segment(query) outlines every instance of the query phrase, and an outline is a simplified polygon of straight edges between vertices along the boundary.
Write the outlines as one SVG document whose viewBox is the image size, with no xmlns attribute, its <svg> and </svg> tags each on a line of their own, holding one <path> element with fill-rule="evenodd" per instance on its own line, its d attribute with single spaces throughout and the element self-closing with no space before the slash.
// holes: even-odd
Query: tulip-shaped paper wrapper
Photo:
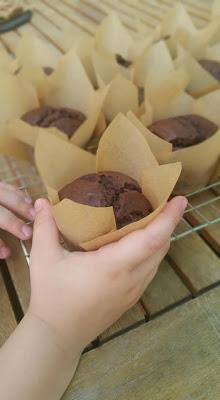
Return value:
<svg viewBox="0 0 220 400">
<path fill-rule="evenodd" d="M 53 207 L 53 213 L 57 224 L 60 231 L 67 240 L 86 250 L 96 249 L 103 245 L 117 240 L 128 233 L 145 226 L 151 222 L 165 205 L 176 183 L 181 171 L 181 166 L 179 162 L 173 164 L 159 165 L 144 137 L 134 125 L 122 114 L 119 114 L 107 128 L 100 141 L 96 157 L 74 145 L 50 134 L 46 136 L 41 132 L 36 143 L 35 152 L 36 163 L 42 178 L 48 190 L 49 197 Z M 154 211 L 146 217 L 117 230 L 114 213 L 112 207 L 93 207 L 85 205 L 66 199 L 59 202 L 58 191 L 64 186 L 80 176 L 90 173 L 102 171 L 115 171 L 123 173 L 136 180 L 140 185 L 145 196 L 151 203 Z M 53 155 L 59 154 L 58 158 Z"/>
<path fill-rule="evenodd" d="M 85 115 L 86 119 L 73 134 L 70 140 L 79 146 L 84 146 L 89 140 L 93 133 L 101 112 L 102 105 L 109 87 L 106 87 L 101 90 L 96 91 L 94 90 L 78 57 L 74 51 L 71 51 L 62 58 L 54 72 L 47 78 L 47 90 L 45 90 L 45 96 L 41 103 L 41 104 L 55 107 L 66 107 L 80 111 Z M 30 125 L 24 121 L 16 119 L 10 122 L 10 128 L 11 134 L 22 141 L 34 147 L 39 131 L 39 127 Z M 45 135 L 49 132 L 55 133 L 67 141 L 67 136 L 62 132 L 55 128 L 41 128 L 45 131 Z M 33 104 L 32 109 L 36 108 Z"/>
<path fill-rule="evenodd" d="M 37 92 L 39 99 L 43 99 L 45 95 L 45 91 L 47 90 L 47 74 L 45 73 L 45 69 L 51 72 L 55 69 L 61 56 L 58 50 L 54 49 L 51 50 L 50 46 L 47 42 L 47 46 L 38 36 L 28 33 L 23 34 L 17 45 L 16 50 L 16 57 L 13 63 L 14 72 L 23 78 L 31 83 L 35 88 Z"/>
<path fill-rule="evenodd" d="M 184 71 L 180 70 L 176 70 L 162 82 L 158 85 L 156 75 L 151 74 L 151 79 L 147 80 L 145 89 L 148 100 L 152 108 L 151 113 L 152 120 L 146 116 L 141 118 L 142 121 L 147 120 L 148 122 L 145 128 L 132 113 L 128 113 L 128 117 L 141 131 L 148 142 L 152 150 L 160 163 L 172 163 L 178 161 L 182 162 L 182 172 L 175 189 L 175 193 L 188 193 L 204 186 L 210 182 L 216 175 L 218 168 L 220 153 L 220 128 L 209 138 L 198 144 L 174 151 L 172 151 L 172 145 L 163 140 L 151 132 L 147 128 L 152 122 L 176 116 L 191 114 L 196 114 L 205 118 L 213 122 L 220 127 L 220 116 L 219 112 L 220 106 L 220 90 L 218 89 L 196 99 L 194 99 L 183 90 L 188 81 Z"/>
<path fill-rule="evenodd" d="M 10 72 L 3 68 L 0 68 L 0 72 L 1 90 L 0 94 L 1 98 L 0 117 L 0 153 L 7 155 L 11 155 L 20 158 L 27 158 L 28 156 L 25 146 L 15 138 L 10 135 L 10 130 L 8 126 L 8 122 L 12 119 L 18 118 L 28 111 L 30 111 L 33 107 L 38 108 L 39 104 L 36 92 L 33 87 L 29 83 L 25 81 L 20 77 L 11 74 Z"/>
</svg>

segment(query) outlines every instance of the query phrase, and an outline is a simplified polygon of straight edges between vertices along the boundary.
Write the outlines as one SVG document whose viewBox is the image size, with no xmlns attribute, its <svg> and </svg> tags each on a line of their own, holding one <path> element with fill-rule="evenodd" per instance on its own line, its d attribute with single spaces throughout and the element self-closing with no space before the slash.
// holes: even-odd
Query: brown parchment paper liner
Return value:
<svg viewBox="0 0 220 400">
<path fill-rule="evenodd" d="M 147 103 L 147 107 L 149 108 L 148 103 L 149 102 L 152 108 L 152 122 L 162 119 L 167 118 L 171 116 L 182 115 L 186 114 L 191 110 L 193 99 L 190 95 L 183 91 L 187 86 L 189 81 L 189 77 L 185 70 L 181 68 L 175 70 L 166 72 L 166 73 L 162 71 L 158 76 L 159 70 L 151 70 L 147 77 L 145 85 L 145 102 Z"/>
<path fill-rule="evenodd" d="M 136 60 L 134 64 L 134 81 L 136 85 L 140 87 L 144 87 L 147 75 L 154 71 L 157 73 L 158 79 L 162 78 L 167 73 L 174 70 L 174 66 L 173 61 L 165 41 L 161 40 L 151 46 L 147 46 L 140 56 Z"/>
<path fill-rule="evenodd" d="M 36 92 L 32 85 L 31 85 L 20 77 L 12 75 L 10 72 L 0 69 L 0 80 L 1 84 L 0 97 L 0 101 L 1 105 L 0 110 L 0 122 L 5 122 L 9 121 L 14 118 L 18 118 L 26 112 L 30 110 L 39 106 L 39 104 Z"/>
<path fill-rule="evenodd" d="M 134 125 L 123 115 L 123 114 L 119 114 L 107 128 L 100 141 L 96 157 L 73 145 L 51 134 L 45 135 L 41 132 L 38 137 L 35 149 L 36 164 L 48 191 L 50 199 L 53 205 L 53 212 L 57 224 L 64 237 L 75 245 L 87 250 L 91 250 L 119 239 L 131 231 L 144 227 L 158 214 L 166 202 L 172 191 L 180 174 L 181 166 L 180 162 L 160 166 L 152 152 L 146 140 Z M 66 199 L 59 202 L 57 192 L 65 185 L 79 176 L 96 171 L 108 170 L 117 171 L 128 175 L 137 180 L 141 186 L 144 194 L 151 201 L 154 211 L 148 216 L 137 222 L 128 225 L 117 231 L 112 207 L 104 208 L 86 206 Z M 55 160 L 54 155 L 59 152 L 59 157 Z"/>
<path fill-rule="evenodd" d="M 204 52 L 207 45 L 212 43 L 212 42 L 220 30 L 219 27 L 219 23 L 216 18 L 209 22 L 205 27 L 201 29 L 197 29 L 194 25 L 190 17 L 187 13 L 185 8 L 180 2 L 172 8 L 164 18 L 161 23 L 161 36 L 167 38 L 167 44 L 170 50 L 173 57 L 175 57 L 178 44 L 187 50 L 194 56 L 197 58 L 201 58 L 204 56 Z"/>
<path fill-rule="evenodd" d="M 113 12 L 103 19 L 101 23 L 97 28 L 95 35 L 95 47 L 100 50 L 104 49 L 108 51 L 113 54 L 118 54 L 127 60 L 129 60 L 129 51 L 133 44 L 133 40 L 128 31 L 125 27 L 116 13 Z"/>
<path fill-rule="evenodd" d="M 160 163 L 171 163 L 177 161 L 181 161 L 182 165 L 182 172 L 179 180 L 175 188 L 175 193 L 187 193 L 206 185 L 212 178 L 215 174 L 220 154 L 220 129 L 208 139 L 199 144 L 172 152 L 167 146 L 163 148 L 163 142 L 158 138 L 152 145 L 152 133 L 149 134 L 149 130 L 141 128 L 141 131 L 150 144 L 153 151 L 156 155 Z M 165 118 L 194 113 L 202 116 L 206 118 L 220 126 L 220 89 L 213 91 L 208 94 L 197 99 L 193 99 L 183 91 L 184 85 L 182 85 L 182 92 L 180 89 L 179 80 L 177 86 L 174 87 L 171 79 L 170 89 L 166 79 L 165 90 L 162 83 L 159 89 L 156 85 L 153 89 L 152 80 L 150 91 L 148 91 L 149 101 L 153 100 L 152 108 L 153 112 L 153 121 Z M 133 115 L 132 121 L 137 127 L 137 123 Z M 184 101 L 185 97 L 190 100 Z M 158 102 L 155 101 L 158 97 Z"/>
<path fill-rule="evenodd" d="M 161 23 L 161 34 L 164 36 L 171 35 L 175 33 L 178 28 L 183 28 L 192 33 L 196 33 L 196 28 L 193 23 L 184 6 L 179 1 L 175 6 L 170 9 L 164 17 Z"/>
<path fill-rule="evenodd" d="M 79 57 L 86 72 L 94 88 L 98 87 L 97 86 L 97 83 L 94 69 L 92 61 L 92 52 L 94 48 L 94 37 L 92 37 L 84 32 L 83 34 L 75 34 L 68 32 L 64 32 L 63 38 L 64 44 L 64 46 L 67 46 L 67 51 L 71 50 L 71 49 L 75 51 Z"/>
<path fill-rule="evenodd" d="M 47 44 L 46 44 L 36 35 L 28 33 L 30 32 L 25 32 L 22 36 L 17 45 L 15 54 L 16 56 L 15 62 L 17 63 L 17 67 L 20 67 L 28 61 L 30 61 L 39 66 L 44 67 L 48 66 L 52 68 L 56 68 L 58 62 L 60 57 L 57 52 L 51 51 Z"/>
<path fill-rule="evenodd" d="M 134 80 L 134 70 L 136 63 L 142 65 L 141 55 L 149 48 L 159 35 L 157 28 L 150 32 L 145 28 L 147 27 L 138 20 L 133 21 L 136 29 L 131 36 L 127 29 L 123 24 L 119 17 L 114 13 L 110 13 L 99 25 L 95 34 L 94 47 L 92 54 L 92 61 L 98 85 L 100 85 L 100 78 L 106 85 L 119 73 L 126 78 L 130 80 Z M 126 60 L 130 61 L 132 64 L 126 68 L 118 63 L 117 63 L 115 55 L 121 55 Z M 138 70 L 135 74 L 138 75 Z"/>
<path fill-rule="evenodd" d="M 219 61 L 220 63 L 220 41 L 219 43 L 213 44 L 213 45 L 208 47 L 206 50 L 206 58 L 212 60 Z"/>
<path fill-rule="evenodd" d="M 13 63 L 13 68 L 14 72 L 19 71 L 18 74 L 23 78 L 33 84 L 37 92 L 40 99 L 44 97 L 47 84 L 47 75 L 43 72 L 43 67 L 50 67 L 55 69 L 58 63 L 60 56 L 55 51 L 51 51 L 46 44 L 35 35 L 28 33 L 24 33 L 18 43 L 16 50 L 16 58 Z"/>
<path fill-rule="evenodd" d="M 17 159 L 26 160 L 31 160 L 31 158 L 27 150 L 27 147 L 22 143 L 18 140 L 12 137 L 8 131 L 8 127 L 6 123 L 0 123 L 0 154 L 2 154 L 8 156 L 12 156 Z"/>
<path fill-rule="evenodd" d="M 47 88 L 44 93 L 44 97 L 40 103 L 44 105 L 50 105 L 56 107 L 69 107 L 73 109 L 81 111 L 86 117 L 86 119 L 82 125 L 77 129 L 70 140 L 76 144 L 83 147 L 88 142 L 92 135 L 99 117 L 105 97 L 108 91 L 108 87 L 95 91 L 81 63 L 79 58 L 74 51 L 71 51 L 61 59 L 55 71 L 47 80 Z M 20 120 L 13 120 L 9 125 L 11 134 L 25 143 L 34 146 L 39 131 L 39 127 L 34 127 Z M 61 137 L 61 134 L 66 141 L 66 135 L 59 130 L 59 134 Z M 41 128 L 46 132 L 51 130 L 51 128 Z M 52 132 L 56 132 L 58 135 L 58 130 L 52 129 Z"/>
<path fill-rule="evenodd" d="M 8 53 L 4 51 L 0 51 L 0 68 L 6 71 L 13 72 L 12 59 L 12 58 Z"/>
<path fill-rule="evenodd" d="M 220 5 L 219 0 L 214 0 L 212 4 L 211 11 L 212 17 L 220 17 Z"/>
<path fill-rule="evenodd" d="M 192 96 L 197 97 L 201 96 L 207 93 L 220 87 L 220 82 L 216 79 L 207 71 L 206 71 L 192 55 L 184 49 L 179 46 L 179 54 L 177 59 L 175 62 L 176 66 L 182 67 L 187 71 L 189 78 L 189 82 L 187 86 L 187 90 Z"/>
<path fill-rule="evenodd" d="M 104 101 L 103 108 L 103 112 L 107 122 L 111 122 L 118 113 L 121 112 L 125 114 L 131 109 L 135 114 L 138 110 L 138 90 L 136 86 L 130 81 L 120 75 L 116 75 L 109 85 L 108 92 Z"/>
<path fill-rule="evenodd" d="M 115 55 L 104 49 L 96 49 L 94 48 L 91 53 L 91 56 L 93 67 L 95 74 L 96 80 L 98 87 L 103 87 L 104 84 L 109 84 L 116 75 L 119 74 L 130 80 L 133 80 L 134 69 L 132 65 L 127 68 L 122 66 L 118 64 L 116 60 Z"/>
</svg>

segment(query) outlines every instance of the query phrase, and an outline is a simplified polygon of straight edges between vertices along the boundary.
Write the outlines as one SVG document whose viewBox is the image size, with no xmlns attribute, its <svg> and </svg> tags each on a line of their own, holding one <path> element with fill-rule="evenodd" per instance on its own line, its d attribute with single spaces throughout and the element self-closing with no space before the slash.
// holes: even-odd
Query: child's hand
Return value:
<svg viewBox="0 0 220 400">
<path fill-rule="evenodd" d="M 86 253 L 82 252 L 69 253 L 59 245 L 57 229 L 51 211 L 49 204 L 46 200 L 41 199 L 37 201 L 35 206 L 37 214 L 34 226 L 34 232 L 30 266 L 31 280 L 31 298 L 30 307 L 27 315 L 45 321 L 53 330 L 57 334 L 62 346 L 68 349 L 76 349 L 80 351 L 90 342 L 122 315 L 126 310 L 136 303 L 149 283 L 153 278 L 161 261 L 167 252 L 169 247 L 170 237 L 181 217 L 186 206 L 186 199 L 179 197 L 172 199 L 156 219 L 144 229 L 131 233 L 117 242 L 108 245 L 96 251 Z"/>
<path fill-rule="evenodd" d="M 32 228 L 26 224 L 23 220 L 24 219 L 32 221 L 35 216 L 35 211 L 32 205 L 32 199 L 27 195 L 23 192 L 16 188 L 10 185 L 0 181 L 0 228 L 9 232 L 16 236 L 18 238 L 24 240 L 29 239 L 32 235 Z M 0 238 L 0 259 L 7 258 L 10 254 L 10 250 L 4 242 Z M 18 218 L 21 217 L 22 219 Z"/>
</svg>

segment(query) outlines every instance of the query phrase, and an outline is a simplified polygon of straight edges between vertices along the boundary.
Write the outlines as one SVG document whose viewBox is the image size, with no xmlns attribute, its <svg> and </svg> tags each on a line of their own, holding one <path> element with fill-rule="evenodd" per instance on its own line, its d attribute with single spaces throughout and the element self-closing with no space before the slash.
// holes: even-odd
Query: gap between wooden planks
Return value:
<svg viewBox="0 0 220 400">
<path fill-rule="evenodd" d="M 16 321 L 14 313 L 9 298 L 6 288 L 2 273 L 3 264 L 1 262 L 0 265 L 0 346 L 3 344 L 15 328 L 17 324 L 16 325 Z"/>
<path fill-rule="evenodd" d="M 104 400 L 125 400 L 130 399 L 141 400 L 145 398 L 153 400 L 182 400 L 191 399 L 200 400 L 208 398 L 213 400 L 219 398 L 220 388 L 220 286 L 210 292 L 175 309 L 150 323 L 143 325 L 88 353 L 83 356 L 75 376 L 61 400 Z"/>
</svg>

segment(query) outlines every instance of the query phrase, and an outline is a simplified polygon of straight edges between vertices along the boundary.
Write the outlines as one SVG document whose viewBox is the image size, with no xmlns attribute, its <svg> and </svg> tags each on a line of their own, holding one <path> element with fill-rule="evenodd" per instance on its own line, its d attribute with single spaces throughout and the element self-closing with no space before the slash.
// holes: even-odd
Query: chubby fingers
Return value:
<svg viewBox="0 0 220 400">
<path fill-rule="evenodd" d="M 0 239 L 0 259 L 5 259 L 10 256 L 11 253 L 9 248 L 8 247 L 4 242 L 4 241 Z"/>
<path fill-rule="evenodd" d="M 57 228 L 52 214 L 52 210 L 48 200 L 44 199 L 38 199 L 35 203 L 35 207 L 36 215 L 34 223 L 33 240 L 32 244 L 31 257 L 31 261 L 36 256 L 39 260 L 39 255 L 42 254 L 44 259 L 49 261 L 49 264 L 53 265 L 52 260 L 53 260 L 60 256 L 63 249 L 62 248 L 59 242 L 59 237 Z"/>
<path fill-rule="evenodd" d="M 11 211 L 24 218 L 29 220 L 33 220 L 35 216 L 35 212 L 34 208 L 32 204 L 32 199 L 26 194 L 22 191 L 6 183 L 2 182 L 0 182 L 0 204 L 5 207 Z"/>
<path fill-rule="evenodd" d="M 129 268 L 133 268 L 140 264 L 146 259 L 158 253 L 169 242 L 171 234 L 172 234 L 176 226 L 180 220 L 187 205 L 187 201 L 183 196 L 179 196 L 172 199 L 161 212 L 146 228 L 138 230 L 129 234 L 117 242 L 106 246 L 101 251 L 101 253 L 111 264 L 122 265 Z"/>
<path fill-rule="evenodd" d="M 32 235 L 32 230 L 31 226 L 27 225 L 24 221 L 15 216 L 11 211 L 4 207 L 0 206 L 0 228 L 12 234 L 18 238 L 22 240 L 26 240 L 30 238 Z"/>
</svg>

